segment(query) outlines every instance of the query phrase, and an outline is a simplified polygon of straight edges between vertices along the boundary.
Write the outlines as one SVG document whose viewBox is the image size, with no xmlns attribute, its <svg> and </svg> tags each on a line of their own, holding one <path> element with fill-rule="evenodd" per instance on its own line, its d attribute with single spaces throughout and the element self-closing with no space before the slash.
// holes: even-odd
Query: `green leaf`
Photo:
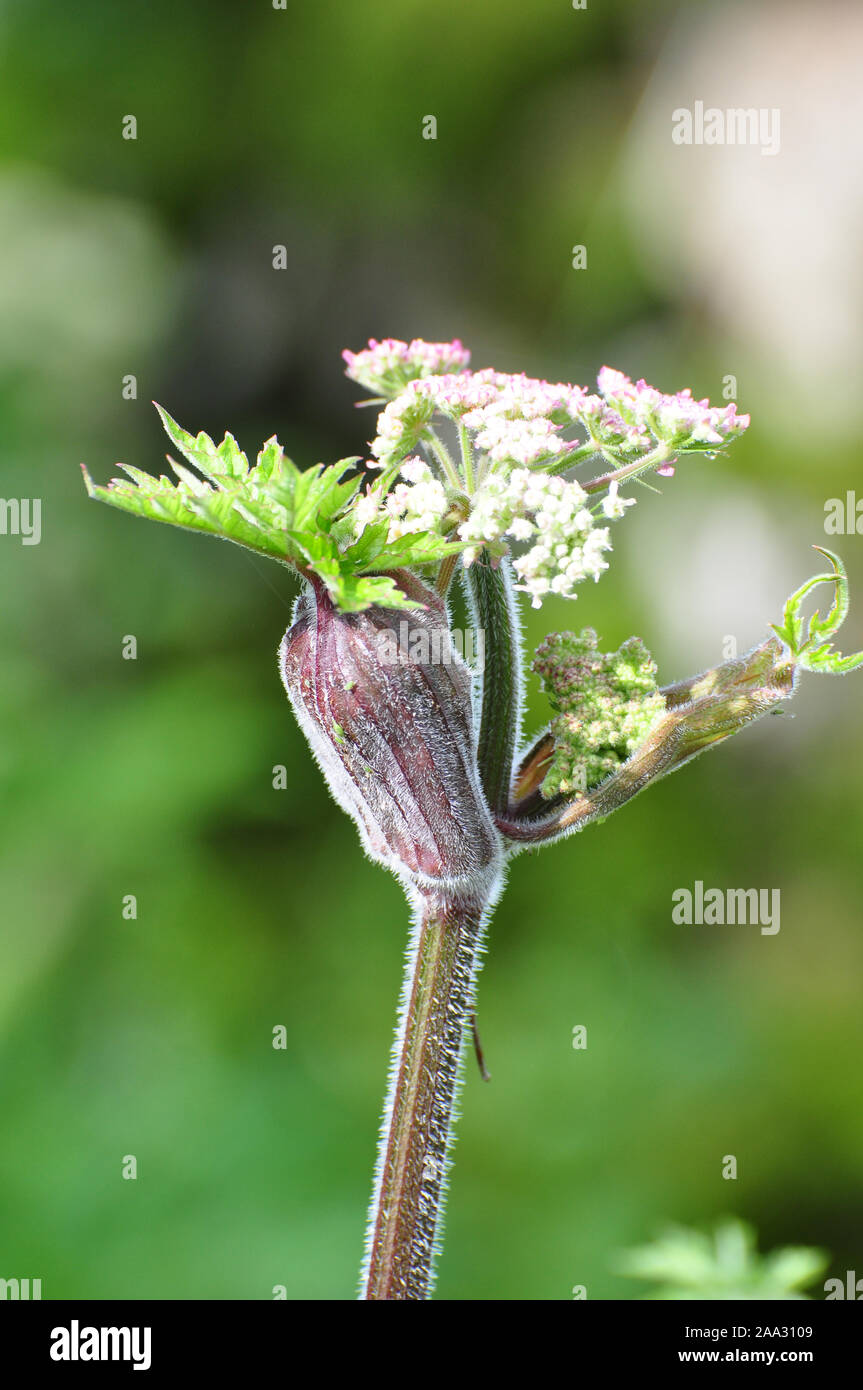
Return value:
<svg viewBox="0 0 863 1390">
<path fill-rule="evenodd" d="M 758 1253 L 754 1231 L 742 1221 L 731 1219 L 718 1224 L 711 1236 L 688 1228 L 672 1227 L 651 1244 L 625 1252 L 616 1263 L 618 1271 L 627 1276 L 658 1282 L 660 1286 L 647 1297 L 672 1300 L 689 1299 L 748 1299 L 789 1300 L 807 1297 L 800 1290 L 814 1281 L 827 1267 L 827 1258 L 823 1251 L 807 1247 L 786 1247 L 763 1257 Z"/>
<path fill-rule="evenodd" d="M 357 493 L 361 483 L 361 476 L 342 482 L 343 475 L 359 460 L 347 459 L 328 467 L 318 465 L 303 472 L 294 469 L 294 474 L 272 483 L 272 496 L 284 506 L 292 529 L 302 530 L 318 526 L 326 529 L 335 517 L 341 513 Z"/>
<path fill-rule="evenodd" d="M 167 433 L 186 463 L 169 460 L 177 481 L 165 476 L 157 478 L 131 465 L 118 465 L 126 476 L 99 487 L 83 468 L 88 495 L 130 514 L 217 536 L 321 578 L 334 602 L 345 612 L 359 611 L 374 604 L 401 609 L 417 607 L 396 587 L 391 571 L 434 563 L 466 547 L 431 532 L 415 533 L 388 543 L 389 522 L 385 519 L 366 527 L 358 538 L 351 507 L 362 483 L 362 474 L 354 471 L 359 457 L 345 458 L 330 466 L 319 464 L 303 472 L 285 456 L 275 436 L 265 442 L 253 467 L 230 433 L 218 446 L 203 432 L 194 437 L 182 429 L 165 410 L 157 407 Z"/>
<path fill-rule="evenodd" d="M 345 558 L 357 572 L 369 568 L 386 547 L 389 527 L 389 520 L 385 518 L 366 525 L 358 539 L 352 539 L 352 530 L 348 532 L 349 543 L 343 553 Z"/>
<path fill-rule="evenodd" d="M 364 573 L 370 570 L 383 568 L 384 559 L 387 568 L 421 566 L 438 562 L 449 555 L 461 553 L 466 547 L 466 542 L 451 542 L 431 531 L 410 533 L 394 541 L 386 543 L 374 556 L 357 564 L 357 572 Z M 351 548 L 345 554 L 351 556 Z"/>
<path fill-rule="evenodd" d="M 256 464 L 256 474 L 261 484 L 268 482 L 276 469 L 280 466 L 286 465 L 289 461 L 284 458 L 276 436 L 272 436 L 263 446 L 257 457 Z"/>
<path fill-rule="evenodd" d="M 284 562 L 291 558 L 286 541 L 269 522 L 250 512 L 246 514 L 236 508 L 234 496 L 181 482 L 175 486 L 166 478 L 156 479 L 150 475 L 140 474 L 141 481 L 133 483 L 117 480 L 104 487 L 95 484 L 85 468 L 85 483 L 90 496 L 133 515 L 210 534 L 236 543 L 256 552 Z"/>
<path fill-rule="evenodd" d="M 322 542 L 314 554 L 317 560 L 337 548 L 326 535 L 327 524 L 348 504 L 359 486 L 359 478 L 343 482 L 343 476 L 355 461 L 347 459 L 329 467 L 319 465 L 303 474 L 283 453 L 275 436 L 265 443 L 253 468 L 230 433 L 218 446 L 204 432 L 193 438 L 157 405 L 168 436 L 196 472 L 170 459 L 177 483 L 164 476 L 157 478 L 129 465 L 119 465 L 130 481 L 116 479 L 106 487 L 97 486 L 84 468 L 85 482 L 90 496 L 135 515 L 217 536 L 279 561 L 301 565 L 306 558 L 306 548 L 294 542 L 293 527 L 314 529 L 320 524 Z"/>
<path fill-rule="evenodd" d="M 240 450 L 233 436 L 227 433 L 221 445 L 217 447 L 203 431 L 194 438 L 181 428 L 161 406 L 154 402 L 168 436 L 188 461 L 213 482 L 218 483 L 224 478 L 245 477 L 249 470 L 248 460 Z"/>
<path fill-rule="evenodd" d="M 348 575 L 343 577 L 338 602 L 343 611 L 359 611 L 374 605 L 391 608 L 408 610 L 423 606 L 406 597 L 398 588 L 392 575 L 381 575 L 367 577 Z"/>
<path fill-rule="evenodd" d="M 782 625 L 771 625 L 774 632 L 789 648 L 798 666 L 814 672 L 844 673 L 863 666 L 863 651 L 847 657 L 836 651 L 827 639 L 836 633 L 844 621 L 849 609 L 849 589 L 846 571 L 840 557 L 834 553 L 819 546 L 813 546 L 830 561 L 834 572 L 816 575 L 804 583 L 785 603 Z M 815 611 L 804 629 L 805 619 L 802 610 L 803 601 L 813 589 L 823 583 L 833 584 L 834 588 L 833 603 L 826 617 L 822 618 L 819 610 Z"/>
</svg>

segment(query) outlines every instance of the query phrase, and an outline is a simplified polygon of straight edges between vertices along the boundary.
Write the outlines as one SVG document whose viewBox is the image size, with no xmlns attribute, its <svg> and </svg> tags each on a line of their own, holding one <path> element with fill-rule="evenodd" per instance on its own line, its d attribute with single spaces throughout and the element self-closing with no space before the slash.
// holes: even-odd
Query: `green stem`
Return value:
<svg viewBox="0 0 863 1390">
<path fill-rule="evenodd" d="M 421 436 L 430 446 L 443 471 L 445 478 L 456 491 L 462 492 L 463 486 L 448 450 L 432 428 L 427 427 Z"/>
<path fill-rule="evenodd" d="M 467 595 L 476 629 L 483 633 L 484 653 L 484 672 L 477 756 L 483 788 L 491 809 L 496 812 L 503 811 L 508 807 L 516 746 L 520 732 L 521 704 L 521 657 L 520 638 L 509 561 L 503 558 L 495 569 L 484 553 L 464 571 Z"/>
<path fill-rule="evenodd" d="M 369 1301 L 422 1300 L 428 1297 L 444 1200 L 454 1104 L 459 1084 L 464 1041 L 470 1030 L 483 917 L 483 903 L 432 892 L 422 900 L 406 973 L 372 1202 L 361 1298 Z"/>
<path fill-rule="evenodd" d="M 588 458 L 594 456 L 601 451 L 601 447 L 592 440 L 559 459 L 547 464 L 541 465 L 539 471 L 552 475 L 564 472 L 576 466 Z"/>
<path fill-rule="evenodd" d="M 614 481 L 619 481 L 637 476 L 642 472 L 660 467 L 674 457 L 674 452 L 668 445 L 663 443 L 636 461 L 606 474 L 582 483 L 583 490 L 588 493 L 604 490 Z"/>
<path fill-rule="evenodd" d="M 444 558 L 439 567 L 435 583 L 436 592 L 444 599 L 449 590 L 459 558 L 459 555 L 449 555 Z"/>
<path fill-rule="evenodd" d="M 474 489 L 473 453 L 468 430 L 463 424 L 459 424 L 459 437 L 462 464 L 465 486 L 469 495 Z"/>
</svg>

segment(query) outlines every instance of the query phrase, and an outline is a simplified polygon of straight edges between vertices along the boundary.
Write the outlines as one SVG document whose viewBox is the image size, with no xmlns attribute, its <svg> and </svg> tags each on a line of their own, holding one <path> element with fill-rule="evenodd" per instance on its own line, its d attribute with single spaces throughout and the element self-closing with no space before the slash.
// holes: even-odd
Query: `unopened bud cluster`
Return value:
<svg viewBox="0 0 863 1390">
<path fill-rule="evenodd" d="M 540 676 L 556 714 L 550 729 L 554 740 L 553 757 L 542 785 L 543 796 L 584 793 L 618 769 L 645 740 L 665 712 L 665 699 L 657 688 L 655 664 L 640 638 L 631 637 L 614 653 L 600 653 L 596 631 L 589 628 L 580 633 L 550 633 L 537 650 L 532 669 Z"/>
</svg>

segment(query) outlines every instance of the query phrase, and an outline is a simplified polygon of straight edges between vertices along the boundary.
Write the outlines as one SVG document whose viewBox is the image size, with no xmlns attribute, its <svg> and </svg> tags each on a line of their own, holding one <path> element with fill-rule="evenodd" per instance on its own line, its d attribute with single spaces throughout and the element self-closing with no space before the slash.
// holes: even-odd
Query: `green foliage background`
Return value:
<svg viewBox="0 0 863 1390">
<path fill-rule="evenodd" d="M 274 662 L 294 594 L 282 571 L 226 546 L 137 522 L 87 501 L 78 463 L 104 482 L 117 460 L 157 470 L 166 446 L 151 397 L 192 430 L 232 431 L 248 451 L 274 432 L 302 465 L 360 452 L 374 422 L 341 374 L 340 350 L 375 336 L 463 337 L 478 364 L 588 382 L 605 360 L 665 388 L 721 396 L 722 375 L 741 361 L 740 403 L 755 423 L 725 460 L 687 464 L 615 531 L 616 563 L 600 585 L 526 619 L 531 648 L 553 627 L 594 625 L 608 648 L 639 632 L 669 681 L 721 660 L 723 593 L 753 589 L 740 650 L 760 639 L 788 591 L 817 568 L 806 544 L 823 540 L 823 502 L 860 479 L 858 438 L 850 428 L 817 455 L 805 430 L 776 437 L 753 343 L 717 327 L 696 288 L 658 275 L 621 189 L 628 136 L 653 69 L 677 30 L 676 7 L 617 0 L 576 13 L 562 0 L 357 4 L 95 3 L 59 6 L 31 0 L 0 11 L 0 460 L 3 496 L 43 498 L 42 544 L 0 537 L 2 966 L 0 984 L 0 1276 L 42 1278 L 45 1298 L 268 1298 L 277 1283 L 293 1298 L 352 1298 L 406 930 L 399 888 L 362 858 L 352 826 L 331 803 L 289 713 Z M 825 1246 L 839 1275 L 863 1262 L 861 754 L 861 680 L 806 677 L 791 709 L 654 789 L 603 827 L 514 865 L 481 977 L 480 1020 L 492 1084 L 469 1068 L 437 1297 L 445 1299 L 564 1299 L 581 1283 L 592 1297 L 635 1297 L 614 1258 L 670 1220 L 699 1226 L 734 1211 L 757 1226 L 763 1243 Z M 782 888 L 782 931 L 673 926 L 670 893 L 693 884 Z M 842 649 L 863 646 L 861 538 L 829 539 L 849 566 L 853 606 Z M 728 517 L 711 565 L 692 566 L 704 530 Z M 571 269 L 572 244 L 588 244 L 588 271 Z M 772 566 L 748 541 L 766 525 Z M 721 1180 L 722 1155 L 738 1156 L 738 1181 Z M 420 138 L 425 113 L 438 115 L 438 140 Z M 120 1180 L 125 1154 L 137 1155 L 138 1181 Z M 124 374 L 138 376 L 138 400 L 120 398 Z M 137 894 L 138 921 L 123 921 L 121 899 Z M 588 1051 L 572 1050 L 574 1025 L 588 1025 Z M 125 114 L 137 115 L 138 141 L 120 138 Z M 287 766 L 289 791 L 272 789 L 273 765 Z M 274 244 L 288 246 L 288 270 L 272 270 Z M 124 635 L 137 636 L 138 660 L 120 659 Z M 270 1046 L 274 1025 L 286 1025 L 287 1050 Z M 533 680 L 531 718 L 547 714 Z M 795 392 L 778 389 L 793 420 Z"/>
</svg>

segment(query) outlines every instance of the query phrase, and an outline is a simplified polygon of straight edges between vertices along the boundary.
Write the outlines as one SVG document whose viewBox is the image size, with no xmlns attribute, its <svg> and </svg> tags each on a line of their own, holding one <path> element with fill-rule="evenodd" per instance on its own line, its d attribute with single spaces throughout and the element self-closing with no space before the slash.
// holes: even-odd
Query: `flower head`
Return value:
<svg viewBox="0 0 863 1390">
<path fill-rule="evenodd" d="M 707 398 L 696 402 L 688 388 L 673 395 L 662 394 L 643 380 L 634 383 L 622 373 L 606 366 L 602 368 L 598 376 L 599 389 L 610 410 L 622 423 L 632 442 L 654 439 L 664 442 L 676 451 L 722 446 L 743 432 L 750 423 L 749 415 L 738 415 L 735 403 L 724 407 L 711 407 Z"/>
<path fill-rule="evenodd" d="M 473 562 L 478 545 L 485 544 L 502 552 L 506 538 L 533 544 L 512 562 L 519 581 L 516 587 L 530 595 L 534 607 L 540 607 L 543 598 L 553 594 L 575 598 L 574 587 L 585 578 L 597 579 L 607 566 L 603 553 L 612 549 L 608 529 L 596 526 L 588 495 L 578 482 L 517 467 L 507 476 L 492 473 L 475 494 L 470 515 L 457 529 L 460 539 L 474 543 L 463 557 L 466 566 Z M 623 501 L 617 506 L 606 512 L 607 517 L 623 515 Z"/>
<path fill-rule="evenodd" d="M 446 492 L 440 481 L 435 478 L 429 466 L 421 458 L 413 457 L 403 463 L 400 470 L 403 481 L 396 484 L 386 497 L 384 507 L 389 520 L 388 541 L 392 542 L 407 534 L 437 530 L 441 520 L 450 507 Z"/>
<path fill-rule="evenodd" d="M 563 431 L 577 424 L 584 394 L 581 389 L 564 383 L 554 384 L 527 377 L 486 369 L 475 372 L 444 373 L 419 377 L 408 382 L 378 416 L 378 432 L 370 448 L 380 467 L 388 467 L 415 446 L 435 414 L 464 427 L 477 451 L 494 465 L 535 466 L 558 460 L 579 447 L 579 441 L 565 441 Z"/>
<path fill-rule="evenodd" d="M 348 375 L 389 398 L 378 418 L 377 433 L 370 446 L 375 465 L 387 474 L 420 444 L 429 445 L 436 422 L 450 422 L 460 431 L 463 460 L 467 449 L 469 466 L 476 458 L 476 476 L 522 468 L 560 473 L 594 453 L 632 473 L 633 463 L 671 477 L 679 453 L 716 451 L 741 434 L 749 424 L 749 416 L 738 414 L 735 404 L 713 408 L 707 399 L 695 400 L 688 388 L 669 395 L 606 365 L 598 375 L 598 395 L 572 383 L 554 382 L 491 369 L 467 370 L 469 356 L 458 339 L 451 343 L 402 342 L 390 339 L 355 354 L 347 352 Z M 614 492 L 609 495 L 606 515 L 620 515 L 627 503 Z"/>
<path fill-rule="evenodd" d="M 370 339 L 367 348 L 357 353 L 346 349 L 342 354 L 348 377 L 376 394 L 388 396 L 398 392 L 411 380 L 435 374 L 457 372 L 468 366 L 471 356 L 458 339 L 448 342 L 427 342 L 422 339 L 415 339 L 409 343 L 393 339 L 378 340 Z"/>
</svg>

